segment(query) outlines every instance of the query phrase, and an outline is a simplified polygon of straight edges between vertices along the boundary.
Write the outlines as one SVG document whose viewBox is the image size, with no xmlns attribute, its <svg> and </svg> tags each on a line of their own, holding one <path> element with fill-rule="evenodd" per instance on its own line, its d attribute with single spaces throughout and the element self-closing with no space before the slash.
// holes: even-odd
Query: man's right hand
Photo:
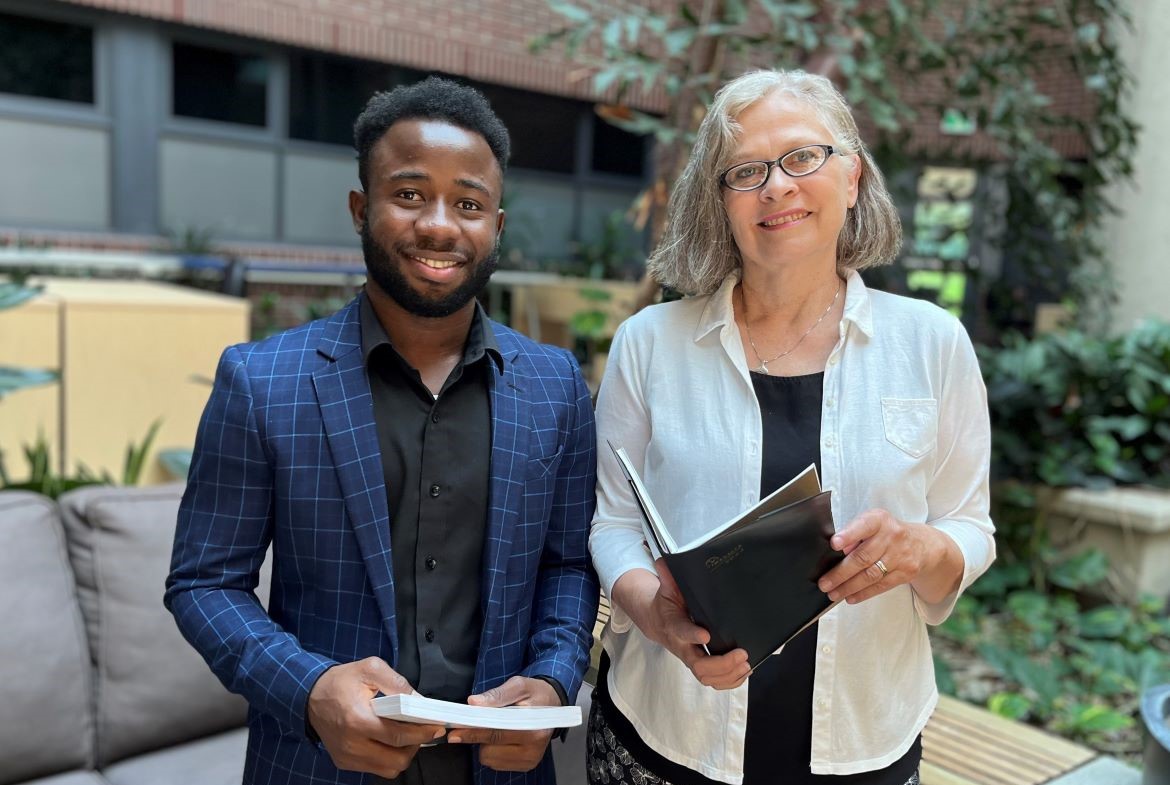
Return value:
<svg viewBox="0 0 1170 785">
<path fill-rule="evenodd" d="M 412 693 L 411 684 L 381 659 L 371 657 L 360 661 L 334 666 L 320 677 L 310 692 L 307 709 L 308 722 L 321 740 L 335 765 L 340 769 L 372 773 L 387 779 L 395 779 L 409 766 L 420 745 L 442 737 L 446 732 L 442 726 L 405 723 L 378 717 L 369 702 L 380 692 L 387 695 Z"/>
<path fill-rule="evenodd" d="M 641 569 L 633 569 L 621 576 L 614 586 L 614 602 L 625 610 L 646 637 L 664 647 L 681 660 L 704 685 L 717 689 L 732 689 L 741 685 L 750 673 L 746 650 L 737 649 L 718 656 L 708 655 L 703 646 L 710 641 L 710 633 L 691 620 L 683 597 L 664 560 L 660 559 L 656 562 L 657 576 Z"/>
</svg>

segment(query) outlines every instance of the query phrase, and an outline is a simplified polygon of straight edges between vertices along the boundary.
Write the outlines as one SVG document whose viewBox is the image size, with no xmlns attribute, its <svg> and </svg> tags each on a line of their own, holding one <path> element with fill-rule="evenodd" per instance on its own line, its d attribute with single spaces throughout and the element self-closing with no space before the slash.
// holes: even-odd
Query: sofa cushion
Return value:
<svg viewBox="0 0 1170 785">
<path fill-rule="evenodd" d="M 193 648 L 184 640 L 161 602 L 171 554 L 182 484 L 142 488 L 95 487 L 79 489 L 63 496 L 60 501 L 93 661 L 97 727 L 96 755 L 99 768 L 123 758 L 243 725 L 246 711 L 243 699 L 227 692 Z M 259 593 L 266 602 L 268 579 L 262 576 Z"/>
<path fill-rule="evenodd" d="M 93 758 L 93 718 L 90 711 L 90 682 L 84 633 L 57 508 L 49 499 L 32 493 L 8 491 L 0 493 L 0 641 L 3 676 L 0 680 L 0 783 L 9 783 L 86 766 Z"/>
<path fill-rule="evenodd" d="M 243 778 L 247 731 L 240 729 L 123 761 L 108 768 L 102 773 L 111 785 L 239 785 Z"/>
<path fill-rule="evenodd" d="M 109 785 L 108 781 L 103 778 L 99 773 L 90 771 L 77 771 L 22 783 L 20 785 Z"/>
</svg>

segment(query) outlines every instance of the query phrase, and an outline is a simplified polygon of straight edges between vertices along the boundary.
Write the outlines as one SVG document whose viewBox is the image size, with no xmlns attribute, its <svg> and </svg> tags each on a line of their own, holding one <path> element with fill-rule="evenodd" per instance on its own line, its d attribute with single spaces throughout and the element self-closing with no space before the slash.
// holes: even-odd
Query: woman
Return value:
<svg viewBox="0 0 1170 785">
<path fill-rule="evenodd" d="M 589 772 L 592 783 L 841 783 L 873 785 L 916 784 L 921 732 L 938 699 L 926 626 L 946 619 L 958 596 L 995 558 L 988 510 L 989 429 L 984 388 L 970 341 L 958 321 L 934 305 L 866 289 L 857 270 L 891 261 L 901 240 L 897 213 L 843 98 L 826 79 L 798 72 L 758 72 L 742 76 L 721 89 L 699 131 L 693 155 L 672 196 L 665 238 L 649 263 L 658 280 L 694 297 L 647 309 L 626 322 L 615 337 L 597 408 L 598 438 L 626 448 L 677 541 L 689 541 L 740 512 L 814 462 L 831 497 L 837 531 L 830 544 L 846 557 L 817 584 L 832 600 L 845 600 L 749 676 L 745 651 L 705 655 L 706 631 L 691 623 L 674 582 L 644 547 L 638 509 L 609 449 L 599 451 L 598 506 L 589 540 L 594 562 L 615 609 L 604 636 L 603 670 L 590 719 Z"/>
</svg>

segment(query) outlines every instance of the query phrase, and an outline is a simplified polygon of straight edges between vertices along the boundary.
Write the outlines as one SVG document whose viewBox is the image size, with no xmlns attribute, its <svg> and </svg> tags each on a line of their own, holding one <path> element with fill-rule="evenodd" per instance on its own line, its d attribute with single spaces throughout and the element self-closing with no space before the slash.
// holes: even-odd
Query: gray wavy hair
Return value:
<svg viewBox="0 0 1170 785">
<path fill-rule="evenodd" d="M 801 71 L 755 71 L 742 75 L 720 89 L 699 128 L 691 156 L 670 197 L 663 239 L 648 259 L 647 270 L 660 283 L 685 294 L 709 294 L 715 291 L 728 274 L 743 264 L 727 218 L 718 177 L 728 166 L 741 128 L 735 120 L 747 108 L 772 92 L 783 92 L 804 101 L 832 136 L 834 148 L 843 155 L 859 155 L 862 168 L 856 205 L 848 212 L 838 240 L 838 269 L 860 269 L 892 262 L 900 250 L 902 239 L 901 222 L 882 175 L 862 141 L 847 101 L 827 78 Z"/>
</svg>

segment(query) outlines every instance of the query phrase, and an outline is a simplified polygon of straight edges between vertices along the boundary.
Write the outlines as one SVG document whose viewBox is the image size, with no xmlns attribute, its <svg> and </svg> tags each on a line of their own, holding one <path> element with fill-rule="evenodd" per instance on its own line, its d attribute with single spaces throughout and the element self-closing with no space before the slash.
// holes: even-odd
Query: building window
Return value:
<svg viewBox="0 0 1170 785">
<path fill-rule="evenodd" d="M 94 70 L 93 31 L 90 27 L 0 13 L 0 92 L 90 104 L 94 103 Z"/>
<path fill-rule="evenodd" d="M 411 69 L 370 62 L 308 53 L 293 53 L 290 59 L 289 133 L 291 138 L 339 145 L 352 146 L 354 121 L 370 97 L 377 92 L 391 89 L 396 86 L 420 80 L 425 74 Z"/>
<path fill-rule="evenodd" d="M 570 174 L 574 172 L 578 119 L 589 105 L 541 94 L 491 85 L 477 84 L 509 131 L 512 142 L 510 166 L 525 169 Z"/>
<path fill-rule="evenodd" d="M 262 56 L 245 54 L 220 49 L 175 42 L 173 46 L 173 115 L 262 127 L 266 125 L 267 103 L 268 64 Z"/>
<path fill-rule="evenodd" d="M 644 174 L 646 151 L 646 137 L 633 134 L 611 124 L 594 114 L 592 118 L 593 126 L 593 135 L 591 166 L 593 171 L 607 173 L 632 176 L 641 178 Z"/>
</svg>

